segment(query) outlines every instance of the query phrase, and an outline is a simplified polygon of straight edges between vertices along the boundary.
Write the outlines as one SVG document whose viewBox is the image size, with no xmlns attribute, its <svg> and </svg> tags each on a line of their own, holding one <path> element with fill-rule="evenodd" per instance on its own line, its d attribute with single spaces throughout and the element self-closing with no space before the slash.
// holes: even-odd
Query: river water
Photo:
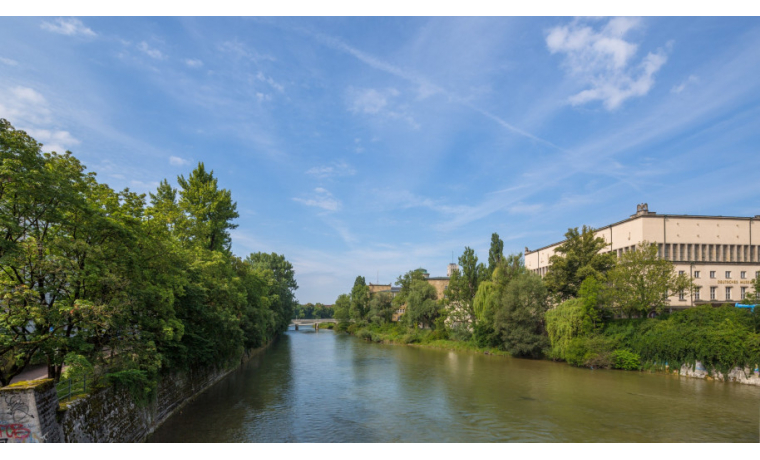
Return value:
<svg viewBox="0 0 760 460">
<path fill-rule="evenodd" d="M 559 363 L 436 350 L 408 346 L 372 344 L 341 333 L 291 330 L 264 352 L 208 390 L 168 420 L 149 438 L 150 442 L 600 442 L 756 442 L 760 441 L 760 387 L 648 373 L 580 369 Z"/>
</svg>

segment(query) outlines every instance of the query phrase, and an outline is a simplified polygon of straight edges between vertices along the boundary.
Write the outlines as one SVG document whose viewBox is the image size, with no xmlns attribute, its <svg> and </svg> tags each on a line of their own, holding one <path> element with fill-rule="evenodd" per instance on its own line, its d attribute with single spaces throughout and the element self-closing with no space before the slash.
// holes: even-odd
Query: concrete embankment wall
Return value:
<svg viewBox="0 0 760 460">
<path fill-rule="evenodd" d="M 701 362 L 697 361 L 694 367 L 684 364 L 679 371 L 679 375 L 696 378 L 721 380 L 731 382 L 750 385 L 760 386 L 760 370 L 746 368 L 743 370 L 737 367 L 731 370 L 725 379 L 723 374 L 715 370 L 710 374 Z"/>
<path fill-rule="evenodd" d="M 175 372 L 162 375 L 158 383 L 156 397 L 149 403 L 139 404 L 128 390 L 109 386 L 59 406 L 54 384 L 50 379 L 24 382 L 0 389 L 0 443 L 7 442 L 141 442 L 172 414 L 205 390 L 240 367 L 233 366 L 228 368 L 195 368 L 186 372 Z M 242 360 L 241 364 L 262 351 L 266 347 L 249 352 Z"/>
</svg>

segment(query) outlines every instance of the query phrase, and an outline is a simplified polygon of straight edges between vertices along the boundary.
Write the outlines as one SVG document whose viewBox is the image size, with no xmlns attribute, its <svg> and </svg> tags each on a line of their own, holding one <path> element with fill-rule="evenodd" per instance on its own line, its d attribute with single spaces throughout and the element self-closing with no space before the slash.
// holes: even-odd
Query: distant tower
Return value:
<svg viewBox="0 0 760 460">
<path fill-rule="evenodd" d="M 451 277 L 454 271 L 458 269 L 458 268 L 457 264 L 453 263 L 449 263 L 447 269 L 447 276 L 450 277 Z"/>
</svg>

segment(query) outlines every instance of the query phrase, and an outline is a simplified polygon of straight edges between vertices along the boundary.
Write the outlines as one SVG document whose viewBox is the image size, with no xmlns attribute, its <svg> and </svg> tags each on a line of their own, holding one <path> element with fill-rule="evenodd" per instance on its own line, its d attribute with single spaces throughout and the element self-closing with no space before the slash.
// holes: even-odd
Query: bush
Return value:
<svg viewBox="0 0 760 460">
<path fill-rule="evenodd" d="M 605 368 L 609 368 L 613 365 L 612 358 L 612 352 L 615 347 L 614 341 L 607 337 L 599 335 L 580 337 L 575 338 L 570 341 L 566 349 L 565 354 L 566 361 L 570 364 L 580 367 Z"/>
<path fill-rule="evenodd" d="M 636 353 L 623 349 L 619 349 L 612 352 L 611 356 L 612 364 L 615 369 L 632 370 L 639 370 L 641 367 L 640 361 L 640 356 Z"/>
<path fill-rule="evenodd" d="M 361 339 L 366 340 L 371 340 L 372 338 L 372 334 L 369 330 L 365 329 L 358 329 L 360 330 L 356 331 L 355 336 Z"/>
<path fill-rule="evenodd" d="M 401 338 L 401 342 L 405 344 L 418 343 L 422 340 L 421 334 L 420 334 L 415 331 L 412 331 L 407 333 Z"/>
<path fill-rule="evenodd" d="M 348 332 L 348 327 L 352 324 L 348 322 L 339 322 L 335 327 L 335 331 L 338 332 Z"/>
</svg>

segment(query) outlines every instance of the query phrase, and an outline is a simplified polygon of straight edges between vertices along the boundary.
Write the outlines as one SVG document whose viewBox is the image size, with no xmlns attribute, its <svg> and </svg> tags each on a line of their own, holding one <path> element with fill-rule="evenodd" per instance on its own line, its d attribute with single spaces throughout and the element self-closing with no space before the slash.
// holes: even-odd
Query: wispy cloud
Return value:
<svg viewBox="0 0 760 460">
<path fill-rule="evenodd" d="M 199 68 L 203 66 L 203 62 L 199 59 L 191 59 L 187 58 L 189 59 L 185 59 L 185 63 L 188 67 L 195 68 Z"/>
<path fill-rule="evenodd" d="M 0 112 L 5 117 L 13 121 L 19 125 L 37 125 L 49 123 L 51 120 L 51 111 L 48 103 L 44 96 L 32 88 L 21 86 L 16 86 L 6 90 L 0 89 Z"/>
<path fill-rule="evenodd" d="M 341 161 L 328 166 L 315 166 L 306 171 L 306 173 L 315 177 L 323 179 L 336 177 L 349 176 L 356 174 L 356 170 L 345 162 Z"/>
<path fill-rule="evenodd" d="M 258 80 L 266 83 L 279 92 L 284 92 L 284 86 L 276 81 L 270 76 L 264 76 L 263 72 L 259 71 L 256 77 Z"/>
<path fill-rule="evenodd" d="M 396 100 L 401 93 L 395 88 L 388 88 L 384 90 L 379 90 L 372 88 L 365 88 L 361 89 L 350 87 L 347 91 L 347 98 L 348 110 L 355 114 L 361 114 L 375 116 L 379 116 L 391 119 L 398 119 L 406 121 L 413 128 L 417 130 L 420 126 L 408 112 L 408 108 L 404 104 L 399 104 Z"/>
<path fill-rule="evenodd" d="M 12 59 L 7 58 L 0 56 L 0 63 L 2 63 L 9 66 L 17 66 L 18 64 L 18 62 Z"/>
<path fill-rule="evenodd" d="M 190 160 L 186 159 L 176 156 L 170 156 L 169 159 L 169 163 L 174 166 L 183 166 L 188 165 L 192 162 Z"/>
<path fill-rule="evenodd" d="M 326 211 L 338 211 L 341 207 L 341 202 L 333 196 L 330 192 L 323 188 L 319 187 L 314 189 L 314 193 L 311 197 L 305 198 L 293 198 L 294 201 L 299 202 L 307 206 L 320 208 Z"/>
<path fill-rule="evenodd" d="M 471 103 L 468 98 L 463 97 L 454 92 L 446 90 L 429 79 L 417 73 L 391 64 L 353 47 L 336 38 L 323 34 L 316 34 L 306 31 L 306 33 L 314 37 L 326 45 L 349 54 L 371 67 L 398 77 L 415 84 L 418 89 L 418 98 L 423 99 L 438 94 L 444 95 L 449 101 L 469 108 L 493 120 L 503 127 L 516 134 L 523 136 L 550 146 L 559 149 L 556 145 L 549 141 L 527 132 L 512 124 L 495 114 Z"/>
<path fill-rule="evenodd" d="M 699 81 L 699 78 L 694 75 L 690 75 L 686 80 L 679 85 L 673 86 L 671 89 L 671 93 L 678 94 L 682 93 L 686 87 L 691 85 Z"/>
<path fill-rule="evenodd" d="M 244 58 L 252 61 L 255 63 L 262 61 L 277 61 L 274 57 L 266 54 L 262 54 L 253 48 L 248 46 L 237 40 L 223 41 L 219 46 L 219 50 L 229 54 L 237 58 Z"/>
<path fill-rule="evenodd" d="M 42 22 L 41 28 L 48 31 L 60 34 L 71 36 L 80 35 L 93 37 L 97 35 L 93 30 L 83 24 L 79 19 L 73 18 L 58 18 L 51 22 Z"/>
<path fill-rule="evenodd" d="M 601 101 L 608 110 L 613 110 L 621 106 L 627 99 L 646 95 L 654 84 L 654 75 L 667 61 L 666 53 L 661 49 L 647 55 L 637 63 L 632 62 L 639 46 L 624 39 L 629 32 L 640 27 L 641 21 L 637 18 L 612 18 L 597 31 L 589 22 L 577 19 L 567 25 L 551 28 L 546 37 L 546 44 L 551 54 L 560 53 L 565 55 L 564 65 L 568 73 L 589 88 L 570 97 L 569 102 L 573 105 L 580 105 L 593 101 Z"/>
<path fill-rule="evenodd" d="M 137 49 L 141 51 L 150 57 L 154 59 L 164 59 L 165 55 L 159 50 L 155 48 L 150 47 L 145 41 L 143 41 L 137 45 Z"/>
</svg>

